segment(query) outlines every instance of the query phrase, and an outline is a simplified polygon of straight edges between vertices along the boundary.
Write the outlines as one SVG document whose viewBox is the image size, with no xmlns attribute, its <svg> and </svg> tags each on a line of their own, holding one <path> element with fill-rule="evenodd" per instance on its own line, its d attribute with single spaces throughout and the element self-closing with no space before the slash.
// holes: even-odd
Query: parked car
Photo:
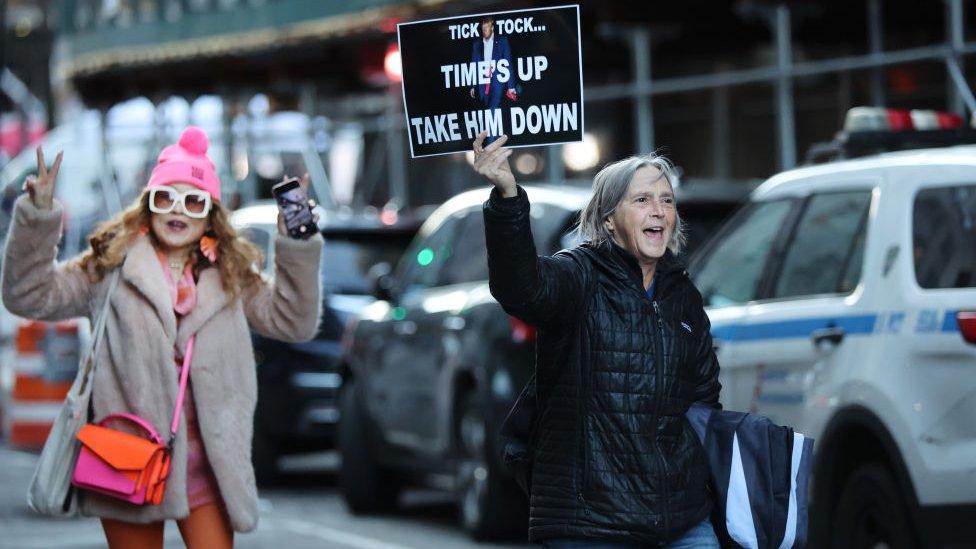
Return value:
<svg viewBox="0 0 976 549">
<path fill-rule="evenodd" d="M 753 193 L 748 204 L 695 256 L 689 271 L 704 297 L 721 366 L 722 404 L 729 409 L 758 412 L 815 438 L 812 545 L 820 547 L 958 547 L 976 545 L 972 519 L 976 514 L 976 432 L 973 428 L 976 398 L 976 146 L 923 147 L 976 142 L 976 132 L 967 129 L 861 133 L 850 127 L 828 150 L 842 157 L 862 156 L 788 171 L 773 176 Z"/>
<path fill-rule="evenodd" d="M 379 262 L 393 262 L 400 256 L 423 221 L 423 210 L 397 216 L 384 224 L 376 215 L 345 215 L 319 208 L 321 233 L 325 239 L 322 262 L 323 314 L 319 331 L 311 342 L 285 343 L 252 333 L 259 387 L 254 425 L 253 462 L 258 482 L 266 484 L 276 481 L 279 473 L 278 457 L 299 452 L 332 449 L 339 415 L 336 397 L 342 381 L 338 367 L 343 328 L 350 318 L 374 300 L 367 278 L 367 268 Z M 235 211 L 231 221 L 253 242 L 258 245 L 265 257 L 265 270 L 269 274 L 273 273 L 277 207 L 272 201 L 262 201 Z"/>
<path fill-rule="evenodd" d="M 524 534 L 527 526 L 527 501 L 503 467 L 497 449 L 497 432 L 515 397 L 533 372 L 535 357 L 535 328 L 506 314 L 489 292 L 482 208 L 488 189 L 468 191 L 449 200 L 431 215 L 391 277 L 379 278 L 378 301 L 365 308 L 359 319 L 351 324 L 340 410 L 339 447 L 343 457 L 339 485 L 352 512 L 367 513 L 392 509 L 403 486 L 419 483 L 455 491 L 462 525 L 476 539 Z M 533 235 L 539 254 L 550 254 L 578 243 L 573 230 L 591 191 L 566 187 L 526 187 L 530 199 Z M 692 223 L 706 223 L 709 215 L 728 215 L 740 202 L 703 192 L 684 200 L 679 190 L 679 206 Z"/>
</svg>

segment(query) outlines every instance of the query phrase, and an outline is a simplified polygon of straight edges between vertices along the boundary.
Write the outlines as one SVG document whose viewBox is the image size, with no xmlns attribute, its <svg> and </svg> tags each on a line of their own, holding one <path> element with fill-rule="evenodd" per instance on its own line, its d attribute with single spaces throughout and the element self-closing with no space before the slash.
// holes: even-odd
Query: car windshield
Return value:
<svg viewBox="0 0 976 549">
<path fill-rule="evenodd" d="M 409 243 L 409 236 L 393 233 L 364 233 L 360 234 L 348 233 L 324 233 L 325 241 L 323 252 L 323 287 L 326 292 L 333 294 L 367 295 L 371 293 L 370 281 L 367 276 L 369 269 L 381 261 L 393 265 Z"/>
<path fill-rule="evenodd" d="M 738 204 L 714 204 L 683 208 L 679 203 L 679 208 L 686 231 L 687 241 L 683 252 L 688 258 L 696 250 L 713 234 L 717 231 L 722 224 L 730 215 Z"/>
</svg>

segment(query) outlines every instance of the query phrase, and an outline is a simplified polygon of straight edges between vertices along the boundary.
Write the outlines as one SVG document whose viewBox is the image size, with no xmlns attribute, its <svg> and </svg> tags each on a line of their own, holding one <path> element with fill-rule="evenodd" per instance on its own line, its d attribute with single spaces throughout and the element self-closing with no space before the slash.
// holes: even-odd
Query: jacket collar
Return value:
<svg viewBox="0 0 976 549">
<path fill-rule="evenodd" d="M 182 319 L 177 334 L 177 344 L 180 349 L 185 349 L 187 341 L 194 334 L 209 320 L 227 305 L 228 297 L 223 288 L 218 269 L 214 267 L 207 267 L 201 271 L 197 283 L 197 303 L 193 310 Z"/>
<path fill-rule="evenodd" d="M 644 290 L 643 279 L 643 273 L 635 256 L 610 239 L 606 244 L 597 246 L 589 242 L 583 244 L 582 246 L 595 252 L 594 256 L 600 267 L 617 278 L 631 282 L 639 288 Z M 655 268 L 656 291 L 658 295 L 664 295 L 670 288 L 671 284 L 686 274 L 684 262 L 667 249 L 663 257 L 659 259 Z"/>
<path fill-rule="evenodd" d="M 222 286 L 218 269 L 209 267 L 202 270 L 197 281 L 197 303 L 193 310 L 183 318 L 177 331 L 175 314 L 166 279 L 155 253 L 155 250 L 148 235 L 139 235 L 132 243 L 122 266 L 122 278 L 131 283 L 150 303 L 161 321 L 168 340 L 173 341 L 183 350 L 190 336 L 226 305 L 227 295 Z"/>
</svg>

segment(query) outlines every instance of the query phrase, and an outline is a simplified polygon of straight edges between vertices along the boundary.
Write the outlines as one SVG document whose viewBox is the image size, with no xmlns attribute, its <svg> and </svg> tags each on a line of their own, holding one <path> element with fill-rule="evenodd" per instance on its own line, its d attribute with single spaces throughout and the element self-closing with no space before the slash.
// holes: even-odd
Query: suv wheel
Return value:
<svg viewBox="0 0 976 549">
<path fill-rule="evenodd" d="M 475 403 L 473 395 L 469 394 L 462 398 L 456 414 L 455 427 L 457 449 L 456 472 L 456 481 L 460 520 L 464 529 L 476 540 L 483 540 L 526 535 L 528 513 L 525 498 L 512 479 L 498 469 L 497 461 L 490 454 L 494 445 L 490 443 L 484 415 Z"/>
<path fill-rule="evenodd" d="M 893 478 L 886 467 L 879 463 L 870 463 L 859 467 L 851 474 L 842 490 L 833 521 L 835 526 L 831 547 L 850 549 L 910 549 L 916 546 L 912 533 L 907 507 Z"/>
<path fill-rule="evenodd" d="M 359 401 L 355 383 L 350 381 L 343 387 L 340 397 L 340 419 L 338 427 L 338 447 L 342 456 L 338 479 L 339 488 L 350 510 L 357 514 L 377 513 L 391 510 L 395 508 L 400 489 L 399 481 L 396 475 L 378 465 L 373 450 L 371 438 L 375 432 L 371 427 Z"/>
</svg>

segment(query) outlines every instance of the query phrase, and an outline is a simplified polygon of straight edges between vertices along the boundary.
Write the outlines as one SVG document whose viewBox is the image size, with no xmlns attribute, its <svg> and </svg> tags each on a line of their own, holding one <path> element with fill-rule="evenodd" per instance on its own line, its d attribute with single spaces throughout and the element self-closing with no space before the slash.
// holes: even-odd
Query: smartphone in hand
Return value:
<svg viewBox="0 0 976 549">
<path fill-rule="evenodd" d="M 283 216 L 288 233 L 292 238 L 303 239 L 308 238 L 318 231 L 305 192 L 300 186 L 298 178 L 290 178 L 276 184 L 272 189 L 272 193 Z"/>
</svg>

